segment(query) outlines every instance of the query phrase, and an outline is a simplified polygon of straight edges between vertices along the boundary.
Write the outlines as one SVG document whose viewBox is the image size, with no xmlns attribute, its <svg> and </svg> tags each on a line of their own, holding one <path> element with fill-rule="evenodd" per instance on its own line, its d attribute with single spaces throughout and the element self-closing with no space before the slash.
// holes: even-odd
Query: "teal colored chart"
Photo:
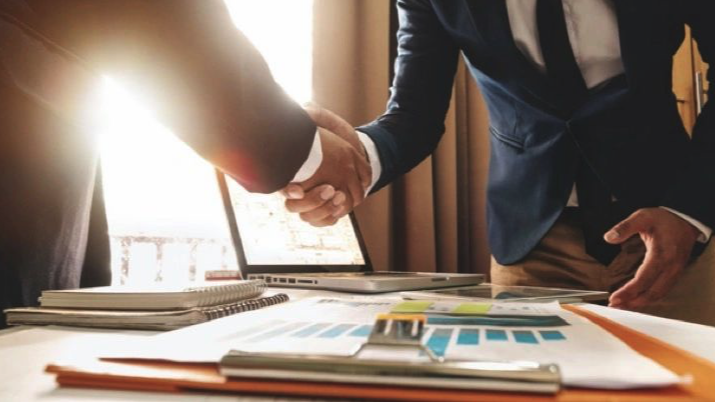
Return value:
<svg viewBox="0 0 715 402">
<path fill-rule="evenodd" d="M 445 356 L 450 347 L 469 348 L 477 348 L 499 344 L 518 344 L 524 347 L 534 347 L 566 341 L 567 337 L 563 331 L 556 329 L 537 329 L 557 323 L 552 317 L 530 317 L 529 323 L 539 322 L 543 325 L 527 329 L 522 325 L 516 325 L 511 321 L 504 321 L 503 317 L 490 321 L 491 327 L 473 325 L 485 321 L 474 321 L 474 317 L 430 316 L 425 331 L 423 343 L 439 356 Z M 254 343 L 268 340 L 278 342 L 291 339 L 295 341 L 314 340 L 321 342 L 360 340 L 367 338 L 372 330 L 372 325 L 349 323 L 321 322 L 289 322 L 277 320 L 260 327 L 252 327 L 235 333 L 247 343 Z M 494 328 L 496 322 L 507 323 L 499 328 Z M 532 318 L 547 318 L 540 321 Z"/>
</svg>

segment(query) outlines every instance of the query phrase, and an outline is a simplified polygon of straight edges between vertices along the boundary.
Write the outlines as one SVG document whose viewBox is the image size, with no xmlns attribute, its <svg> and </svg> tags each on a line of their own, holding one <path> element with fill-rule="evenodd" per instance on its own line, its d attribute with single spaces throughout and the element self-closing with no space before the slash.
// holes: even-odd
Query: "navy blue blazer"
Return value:
<svg viewBox="0 0 715 402">
<path fill-rule="evenodd" d="M 545 77 L 525 58 L 515 45 L 510 29 L 506 5 L 503 0 L 399 0 L 398 7 L 400 24 L 395 75 L 387 111 L 371 124 L 361 127 L 376 143 L 383 169 L 376 190 L 413 168 L 434 150 L 444 130 L 443 122 L 448 108 L 458 57 L 462 53 L 487 102 L 490 115 L 491 150 L 487 211 L 489 239 L 493 255 L 502 264 L 514 263 L 524 257 L 548 231 L 565 207 L 579 166 L 588 166 L 613 196 L 633 210 L 649 206 L 666 206 L 687 214 L 711 227 L 715 227 L 715 102 L 708 103 L 699 117 L 691 140 L 684 129 L 672 89 L 672 59 L 684 37 L 684 26 L 689 24 L 705 61 L 715 61 L 715 3 L 711 0 L 614 0 L 618 22 L 625 74 L 594 93 L 586 102 L 572 111 L 574 105 L 565 105 L 549 87 Z M 714 69 L 710 68 L 709 79 L 715 81 Z"/>
</svg>

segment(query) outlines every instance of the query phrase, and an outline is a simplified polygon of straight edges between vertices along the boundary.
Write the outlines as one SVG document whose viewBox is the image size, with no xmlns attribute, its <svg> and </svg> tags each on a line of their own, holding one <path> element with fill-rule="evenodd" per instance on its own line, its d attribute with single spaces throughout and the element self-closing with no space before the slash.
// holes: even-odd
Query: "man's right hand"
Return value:
<svg viewBox="0 0 715 402">
<path fill-rule="evenodd" d="M 303 220 L 314 226 L 330 226 L 363 201 L 366 191 L 372 180 L 371 168 L 365 151 L 353 127 L 343 119 L 330 111 L 310 104 L 305 109 L 319 128 L 323 157 L 321 165 L 312 177 L 301 183 L 291 183 L 282 190 L 287 197 L 286 208 L 291 212 L 298 213 Z"/>
</svg>

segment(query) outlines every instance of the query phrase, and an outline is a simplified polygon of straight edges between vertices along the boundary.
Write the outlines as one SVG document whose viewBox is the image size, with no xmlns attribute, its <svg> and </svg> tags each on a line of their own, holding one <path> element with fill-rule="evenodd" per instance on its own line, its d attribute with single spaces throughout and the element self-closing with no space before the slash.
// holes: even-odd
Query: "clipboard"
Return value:
<svg viewBox="0 0 715 402">
<path fill-rule="evenodd" d="M 220 363 L 220 373 L 225 376 L 266 380 L 290 380 L 343 383 L 369 385 L 389 385 L 393 384 L 443 389 L 450 389 L 508 391 L 554 394 L 561 388 L 561 376 L 558 366 L 525 361 L 515 362 L 460 360 L 447 360 L 437 356 L 421 343 L 426 321 L 425 315 L 380 314 L 367 341 L 347 356 L 267 353 L 254 353 L 237 350 L 232 351 L 223 357 Z M 393 356 L 402 355 L 405 359 L 385 359 L 386 352 Z"/>
</svg>

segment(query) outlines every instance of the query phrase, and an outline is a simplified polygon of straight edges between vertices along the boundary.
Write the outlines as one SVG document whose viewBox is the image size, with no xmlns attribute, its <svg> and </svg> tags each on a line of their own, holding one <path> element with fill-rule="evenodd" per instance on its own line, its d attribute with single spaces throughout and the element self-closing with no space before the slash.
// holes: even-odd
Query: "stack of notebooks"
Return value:
<svg viewBox="0 0 715 402">
<path fill-rule="evenodd" d="M 287 301 L 289 296 L 282 294 L 264 295 L 265 283 L 261 280 L 239 280 L 227 282 L 206 283 L 189 287 L 174 288 L 164 287 L 139 288 L 125 287 L 100 287 L 69 290 L 57 290 L 43 291 L 39 307 L 9 309 L 5 311 L 8 325 L 65 325 L 100 328 L 138 329 L 153 330 L 171 330 L 246 311 L 254 310 Z"/>
</svg>

